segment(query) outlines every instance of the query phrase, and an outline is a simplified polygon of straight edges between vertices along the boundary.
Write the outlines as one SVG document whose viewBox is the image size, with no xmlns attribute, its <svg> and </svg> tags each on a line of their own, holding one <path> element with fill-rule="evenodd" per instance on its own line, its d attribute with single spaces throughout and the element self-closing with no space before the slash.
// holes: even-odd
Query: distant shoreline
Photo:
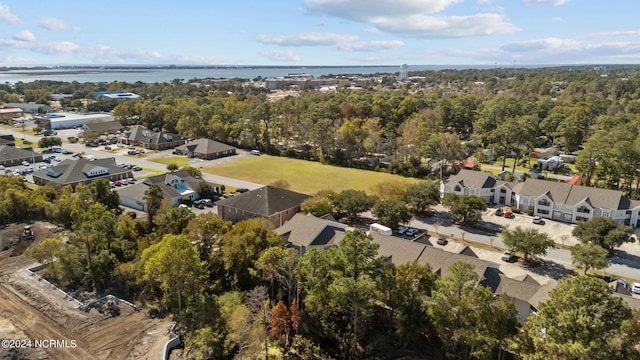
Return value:
<svg viewBox="0 0 640 360">
<path fill-rule="evenodd" d="M 301 66 L 267 65 L 236 66 L 232 65 L 103 65 L 61 65 L 59 66 L 9 67 L 5 66 L 0 67 L 0 71 L 10 71 L 17 73 L 18 71 L 27 72 L 37 71 L 41 73 L 48 70 L 60 73 L 60 70 L 81 71 L 93 70 L 104 71 L 119 70 L 117 71 L 128 70 L 138 71 L 149 70 L 162 70 L 209 69 L 211 70 L 220 69 L 289 69 L 293 68 L 302 70 L 306 69 L 333 68 L 348 68 L 352 69 L 367 68 L 400 68 L 400 66 L 384 65 L 335 65 L 323 66 L 319 65 Z M 419 65 L 423 67 L 428 65 Z"/>
</svg>

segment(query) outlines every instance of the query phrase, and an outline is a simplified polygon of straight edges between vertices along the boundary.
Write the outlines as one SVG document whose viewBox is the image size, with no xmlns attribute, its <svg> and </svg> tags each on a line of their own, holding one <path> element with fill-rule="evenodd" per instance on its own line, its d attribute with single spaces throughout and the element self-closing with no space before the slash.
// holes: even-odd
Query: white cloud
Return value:
<svg viewBox="0 0 640 360">
<path fill-rule="evenodd" d="M 590 37 L 599 38 L 625 37 L 629 37 L 640 36 L 640 30 L 636 30 L 634 31 L 620 31 L 606 32 L 594 33 L 589 35 Z"/>
<path fill-rule="evenodd" d="M 315 46 L 338 45 L 342 43 L 353 41 L 358 39 L 358 36 L 332 33 L 312 33 L 294 35 L 280 36 L 258 35 L 254 38 L 262 44 L 266 44 L 284 46 Z"/>
<path fill-rule="evenodd" d="M 502 46 L 501 49 L 521 61 L 523 60 L 529 63 L 583 63 L 607 61 L 619 62 L 619 59 L 626 58 L 635 58 L 640 57 L 640 42 L 614 42 L 592 43 L 571 39 L 547 38 L 513 43 Z"/>
<path fill-rule="evenodd" d="M 516 32 L 520 30 L 519 28 L 507 21 L 503 15 L 495 14 L 478 14 L 469 16 L 434 16 L 414 15 L 406 18 L 398 19 L 381 19 L 376 22 L 377 28 L 383 31 L 397 35 L 414 38 L 431 39 L 456 38 L 475 36 L 481 36 Z"/>
<path fill-rule="evenodd" d="M 71 29 L 72 30 L 79 30 L 79 28 L 70 26 L 63 20 L 52 17 L 44 17 L 39 21 L 39 26 L 46 29 L 54 31 L 65 30 Z"/>
<path fill-rule="evenodd" d="M 389 41 L 381 41 L 359 42 L 349 43 L 338 45 L 338 49 L 345 51 L 365 51 L 363 52 L 372 51 L 379 51 L 388 50 L 399 47 L 404 45 L 403 41 L 394 40 Z"/>
<path fill-rule="evenodd" d="M 15 40 L 27 42 L 33 42 L 36 40 L 34 35 L 29 30 L 25 30 L 21 32 L 13 35 L 12 38 Z"/>
<path fill-rule="evenodd" d="M 556 22 L 560 22 L 564 20 L 560 17 L 554 17 L 553 16 L 552 21 Z"/>
<path fill-rule="evenodd" d="M 20 22 L 19 18 L 15 15 L 11 13 L 10 8 L 6 5 L 0 4 L 0 21 L 2 22 L 6 22 L 12 24 L 18 23 Z"/>
<path fill-rule="evenodd" d="M 71 42 L 51 42 L 49 43 L 39 43 L 35 44 L 30 48 L 35 52 L 53 55 L 58 54 L 81 53 L 82 47 L 78 45 Z"/>
<path fill-rule="evenodd" d="M 267 58 L 272 61 L 280 61 L 295 62 L 300 61 L 300 57 L 291 51 L 285 50 L 287 51 L 266 51 L 259 53 L 263 56 Z"/>
<path fill-rule="evenodd" d="M 541 4 L 550 3 L 557 6 L 560 5 L 562 5 L 569 2 L 571 0 L 524 0 L 522 1 L 526 4 Z"/>
<path fill-rule="evenodd" d="M 368 0 L 305 0 L 305 4 L 307 8 L 312 14 L 323 15 L 328 15 L 355 21 L 368 21 L 373 18 L 384 17 L 403 17 L 418 13 L 436 13 L 441 11 L 454 4 L 462 2 L 462 0 L 378 0 L 374 1 Z"/>
<path fill-rule="evenodd" d="M 363 30 L 364 32 L 371 33 L 380 33 L 380 30 L 374 27 L 370 28 L 367 28 Z"/>
</svg>

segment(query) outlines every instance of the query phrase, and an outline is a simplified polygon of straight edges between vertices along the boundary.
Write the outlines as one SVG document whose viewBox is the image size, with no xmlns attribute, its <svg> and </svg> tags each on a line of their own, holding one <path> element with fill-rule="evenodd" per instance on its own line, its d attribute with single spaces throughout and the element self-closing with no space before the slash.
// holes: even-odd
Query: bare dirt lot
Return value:
<svg viewBox="0 0 640 360">
<path fill-rule="evenodd" d="M 35 346 L 35 340 L 58 340 L 47 348 L 0 348 L 0 359 L 158 359 L 168 337 L 168 332 L 171 322 L 167 319 L 152 319 L 145 310 L 137 311 L 125 304 L 113 305 L 119 315 L 113 317 L 111 312 L 101 312 L 93 308 L 87 312 L 80 310 L 76 302 L 50 287 L 45 281 L 40 281 L 26 269 L 35 265 L 35 261 L 24 254 L 26 250 L 52 234 L 55 230 L 46 224 L 37 222 L 31 225 L 36 237 L 33 241 L 22 240 L 13 241 L 21 233 L 24 224 L 15 224 L 0 230 L 0 237 L 3 247 L 9 246 L 7 250 L 0 252 L 0 339 L 31 339 Z"/>
</svg>

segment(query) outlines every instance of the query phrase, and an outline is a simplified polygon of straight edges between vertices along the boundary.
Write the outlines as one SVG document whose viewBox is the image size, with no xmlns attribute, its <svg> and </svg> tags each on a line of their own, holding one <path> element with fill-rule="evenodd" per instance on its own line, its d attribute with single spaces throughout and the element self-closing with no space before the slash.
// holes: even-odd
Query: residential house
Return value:
<svg viewBox="0 0 640 360">
<path fill-rule="evenodd" d="M 197 139 L 186 143 L 177 147 L 175 150 L 176 153 L 188 156 L 207 160 L 229 156 L 236 154 L 236 148 L 210 139 Z"/>
<path fill-rule="evenodd" d="M 300 211 L 300 206 L 303 201 L 311 197 L 311 196 L 272 186 L 265 186 L 258 189 L 236 195 L 230 198 L 223 199 L 217 202 L 218 215 L 225 220 L 236 222 L 258 217 L 263 217 L 269 220 L 275 228 L 282 226 L 296 214 Z"/>
<path fill-rule="evenodd" d="M 130 169 L 118 167 L 114 158 L 107 158 L 91 160 L 85 158 L 81 158 L 76 160 L 65 160 L 54 166 L 33 173 L 33 179 L 36 185 L 44 185 L 51 183 L 62 185 L 70 185 L 75 187 L 78 184 L 88 184 L 94 180 L 104 178 L 110 181 L 125 179 L 133 176 Z"/>
<path fill-rule="evenodd" d="M 151 150 L 162 150 L 174 148 L 183 144 L 186 143 L 187 137 L 181 135 L 162 132 L 154 132 L 143 127 L 132 128 L 130 132 L 121 138 L 121 142 L 131 145 L 138 145 Z"/>
<path fill-rule="evenodd" d="M 518 320 L 523 321 L 531 314 L 537 312 L 539 304 L 548 298 L 548 293 L 556 283 L 552 282 L 542 285 L 529 276 L 525 276 L 517 278 L 509 278 L 499 269 L 499 265 L 485 260 L 479 259 L 470 247 L 464 246 L 453 252 L 416 242 L 409 241 L 396 237 L 372 233 L 373 242 L 379 245 L 378 254 L 387 258 L 394 264 L 398 265 L 413 262 L 424 265 L 429 265 L 433 272 L 441 276 L 446 276 L 450 274 L 449 269 L 452 265 L 458 262 L 464 262 L 472 265 L 476 273 L 481 276 L 480 285 L 488 287 L 497 296 L 507 295 L 515 299 Z"/>
<path fill-rule="evenodd" d="M 347 226 L 338 222 L 321 218 L 308 214 L 297 213 L 288 221 L 283 226 L 279 227 L 275 230 L 284 240 L 285 246 L 295 248 L 301 256 L 308 250 L 312 248 L 325 249 L 340 242 L 346 233 Z"/>
<path fill-rule="evenodd" d="M 445 182 L 442 182 L 440 187 L 441 195 L 449 194 L 466 195 L 473 195 L 481 197 L 489 204 L 502 204 L 509 205 L 511 202 L 512 192 L 511 187 L 513 184 L 509 182 L 500 180 L 491 174 L 485 172 L 463 169 L 458 174 L 451 177 Z"/>
<path fill-rule="evenodd" d="M 509 205 L 524 211 L 532 211 L 535 216 L 572 223 L 584 221 L 596 216 L 608 217 L 613 219 L 616 223 L 630 225 L 636 228 L 640 223 L 640 201 L 631 200 L 620 191 L 575 185 L 570 183 L 558 182 L 529 178 L 522 182 L 514 183 L 499 180 L 491 174 L 478 171 L 461 170 L 458 174 L 441 183 L 441 194 L 476 195 L 482 197 L 487 203 Z"/>
<path fill-rule="evenodd" d="M 143 181 L 132 185 L 117 189 L 120 199 L 121 205 L 140 210 L 145 212 L 147 208 L 145 197 L 145 193 L 151 185 L 157 185 L 162 192 L 164 199 L 170 200 L 176 205 L 180 204 L 185 198 L 191 201 L 200 199 L 200 195 L 198 192 L 198 188 L 201 182 L 207 182 L 200 178 L 193 178 L 186 170 L 179 171 L 151 177 L 147 178 Z M 215 192 L 222 192 L 223 185 L 208 183 Z"/>
<path fill-rule="evenodd" d="M 31 163 L 38 162 L 42 162 L 42 155 L 31 150 L 17 147 L 10 145 L 0 145 L 0 165 L 9 166 L 13 166 L 20 165 L 24 161 Z"/>
</svg>

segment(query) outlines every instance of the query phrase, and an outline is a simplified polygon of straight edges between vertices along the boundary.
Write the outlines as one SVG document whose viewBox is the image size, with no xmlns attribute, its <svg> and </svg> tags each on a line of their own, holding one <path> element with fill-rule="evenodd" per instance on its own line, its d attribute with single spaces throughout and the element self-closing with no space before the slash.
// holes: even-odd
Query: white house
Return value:
<svg viewBox="0 0 640 360">
<path fill-rule="evenodd" d="M 532 210 L 534 215 L 550 219 L 572 223 L 584 221 L 596 216 L 609 217 L 619 224 L 624 224 L 636 227 L 639 226 L 640 201 L 632 200 L 625 196 L 620 191 L 575 185 L 564 183 L 530 178 L 523 182 L 517 183 L 501 181 L 489 173 L 469 170 L 461 170 L 458 174 L 441 183 L 441 197 L 446 194 L 473 195 L 481 197 L 488 203 L 514 206 L 522 211 Z"/>
</svg>

